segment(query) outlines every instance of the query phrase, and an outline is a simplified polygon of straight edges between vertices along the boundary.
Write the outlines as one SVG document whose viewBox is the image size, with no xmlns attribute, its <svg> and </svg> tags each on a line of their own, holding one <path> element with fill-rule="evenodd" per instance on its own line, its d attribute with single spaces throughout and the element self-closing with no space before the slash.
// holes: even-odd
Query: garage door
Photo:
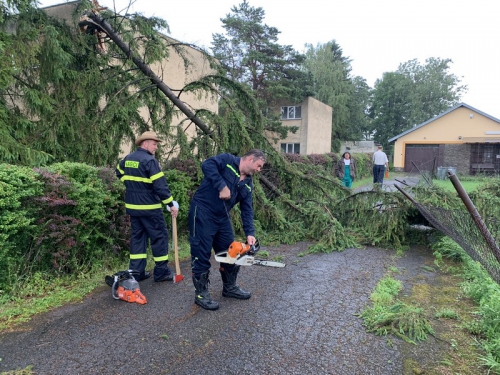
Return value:
<svg viewBox="0 0 500 375">
<path fill-rule="evenodd" d="M 438 166 L 443 164 L 444 156 L 444 145 L 434 144 L 410 144 L 405 146 L 405 162 L 404 171 L 409 173 L 411 172 L 418 173 L 416 165 L 420 171 L 435 171 Z"/>
</svg>

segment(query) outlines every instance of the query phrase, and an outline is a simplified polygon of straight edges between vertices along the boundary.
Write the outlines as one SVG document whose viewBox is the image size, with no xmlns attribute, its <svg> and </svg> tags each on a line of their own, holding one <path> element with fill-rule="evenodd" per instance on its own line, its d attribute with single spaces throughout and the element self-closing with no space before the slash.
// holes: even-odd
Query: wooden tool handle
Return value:
<svg viewBox="0 0 500 375">
<path fill-rule="evenodd" d="M 172 226 L 173 238 L 174 256 L 175 260 L 176 274 L 178 275 L 182 274 L 180 272 L 180 268 L 178 252 L 178 247 L 177 230 L 176 217 L 172 217 Z"/>
</svg>

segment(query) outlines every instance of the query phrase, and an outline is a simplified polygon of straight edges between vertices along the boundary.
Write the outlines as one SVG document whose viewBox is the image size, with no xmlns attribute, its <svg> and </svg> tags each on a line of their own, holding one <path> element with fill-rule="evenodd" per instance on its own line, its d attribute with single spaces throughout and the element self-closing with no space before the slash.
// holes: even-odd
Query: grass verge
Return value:
<svg viewBox="0 0 500 375">
<path fill-rule="evenodd" d="M 414 276 L 404 278 L 406 287 L 397 279 L 405 274 L 405 270 L 399 270 L 395 267 L 390 267 L 388 275 L 380 280 L 370 298 L 373 305 L 359 314 L 368 330 L 378 335 L 388 335 L 388 345 L 394 345 L 391 334 L 400 338 L 404 341 L 397 344 L 403 360 L 403 375 L 424 374 L 432 375 L 447 374 L 475 375 L 480 374 L 498 374 L 497 350 L 495 352 L 495 337 L 493 317 L 487 320 L 487 314 L 478 311 L 478 305 L 474 303 L 474 294 L 485 296 L 484 288 L 472 287 L 475 293 L 468 292 L 469 280 L 464 287 L 463 279 L 470 280 L 468 266 L 456 258 L 460 248 L 451 248 L 447 241 L 440 249 L 446 248 L 445 256 L 434 248 L 436 257 L 435 263 L 425 264 Z M 486 327 L 489 327 L 491 338 L 487 338 Z M 493 301 L 488 298 L 488 305 L 492 307 Z"/>
<path fill-rule="evenodd" d="M 461 286 L 464 294 L 474 301 L 476 319 L 467 322 L 463 325 L 470 333 L 476 335 L 478 344 L 485 353 L 478 357 L 482 364 L 489 369 L 488 373 L 500 374 L 500 287 L 489 275 L 479 263 L 470 258 L 460 246 L 447 237 L 446 237 L 432 246 L 437 259 L 436 264 L 441 265 L 448 258 L 461 258 L 462 265 L 461 274 L 464 280 Z"/>
<path fill-rule="evenodd" d="M 472 177 L 464 177 L 460 179 L 460 182 L 466 192 L 469 193 L 475 190 L 484 183 L 488 181 L 487 178 L 483 177 L 474 178 Z M 449 179 L 444 180 L 432 180 L 433 185 L 434 185 L 448 191 L 456 191 L 453 185 Z"/>
<path fill-rule="evenodd" d="M 0 332 L 14 329 L 21 324 L 30 320 L 33 316 L 70 303 L 78 302 L 98 287 L 104 286 L 104 277 L 120 270 L 128 269 L 128 260 L 122 261 L 116 260 L 112 270 L 99 268 L 74 275 L 55 277 L 38 273 L 29 280 L 25 280 L 16 287 L 15 294 L 10 296 L 0 296 Z M 190 259 L 190 250 L 188 241 L 179 241 L 179 260 L 185 260 Z M 174 252 L 170 246 L 169 257 L 169 266 L 175 273 Z M 152 270 L 154 266 L 150 249 L 149 252 L 147 269 Z"/>
</svg>

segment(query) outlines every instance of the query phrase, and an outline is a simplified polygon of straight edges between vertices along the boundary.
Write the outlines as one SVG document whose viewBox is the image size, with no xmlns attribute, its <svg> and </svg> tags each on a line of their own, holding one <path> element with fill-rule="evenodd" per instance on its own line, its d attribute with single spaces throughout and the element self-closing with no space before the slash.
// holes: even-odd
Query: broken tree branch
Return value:
<svg viewBox="0 0 500 375">
<path fill-rule="evenodd" d="M 203 133 L 213 138 L 212 132 L 207 125 L 200 120 L 173 92 L 152 70 L 143 60 L 136 56 L 127 44 L 123 40 L 113 29 L 111 25 L 101 16 L 92 12 L 88 12 L 87 16 L 107 34 L 110 38 L 125 54 L 151 81 L 176 106 L 194 123 L 203 131 Z"/>
</svg>

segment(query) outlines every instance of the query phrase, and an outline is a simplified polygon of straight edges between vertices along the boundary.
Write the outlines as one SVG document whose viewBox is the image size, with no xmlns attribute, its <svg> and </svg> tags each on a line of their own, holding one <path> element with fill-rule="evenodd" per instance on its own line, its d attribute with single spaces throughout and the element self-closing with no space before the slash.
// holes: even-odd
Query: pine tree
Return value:
<svg viewBox="0 0 500 375">
<path fill-rule="evenodd" d="M 266 114 L 266 130 L 277 132 L 284 138 L 288 129 L 281 126 L 278 115 L 272 111 L 284 100 L 291 104 L 301 103 L 306 97 L 312 95 L 311 88 L 311 76 L 301 68 L 306 56 L 297 52 L 289 45 L 282 45 L 278 43 L 279 32 L 277 28 L 264 24 L 265 12 L 261 7 L 252 7 L 246 0 L 238 5 L 231 8 L 231 12 L 222 20 L 222 25 L 225 30 L 225 34 L 213 34 L 212 51 L 220 63 L 222 74 L 226 74 L 231 79 L 247 86 L 257 101 L 260 111 Z"/>
</svg>

